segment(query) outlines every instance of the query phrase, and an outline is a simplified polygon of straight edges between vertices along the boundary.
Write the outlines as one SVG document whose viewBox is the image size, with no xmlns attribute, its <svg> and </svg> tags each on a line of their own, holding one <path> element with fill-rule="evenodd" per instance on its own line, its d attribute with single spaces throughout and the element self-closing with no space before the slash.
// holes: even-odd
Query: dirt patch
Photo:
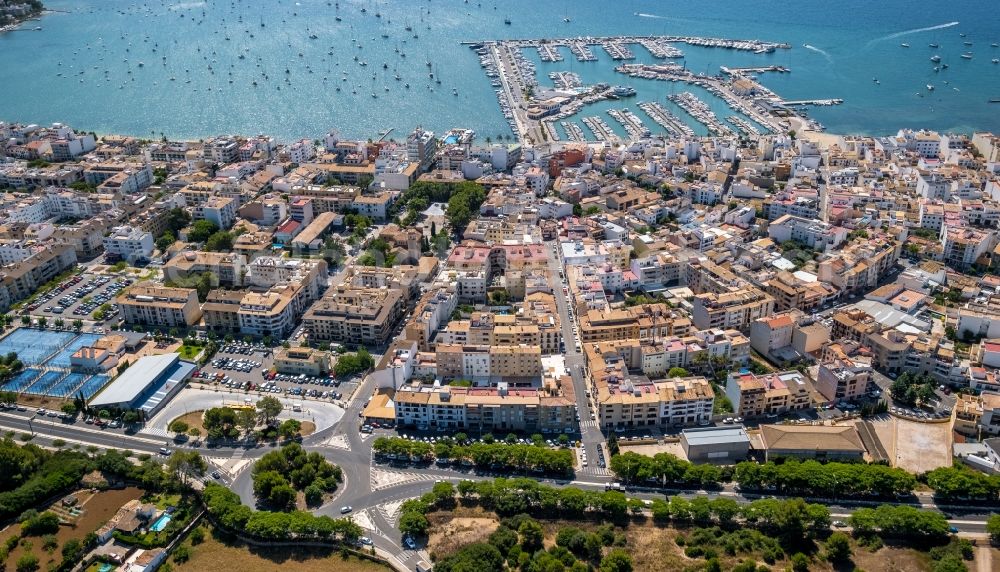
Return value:
<svg viewBox="0 0 1000 572">
<path fill-rule="evenodd" d="M 316 429 L 316 425 L 309 421 L 300 421 L 301 424 L 300 433 L 303 437 L 312 434 Z"/>
<path fill-rule="evenodd" d="M 952 466 L 952 456 L 951 423 L 922 423 L 905 420 L 893 417 L 891 421 L 895 424 L 894 435 L 894 443 L 891 460 L 892 465 L 919 474 L 941 467 Z"/>
<path fill-rule="evenodd" d="M 202 435 L 207 434 L 203 424 L 203 420 L 204 410 L 197 410 L 185 414 L 172 420 L 168 426 L 168 427 L 175 422 L 180 421 L 187 424 L 189 428 L 198 428 Z"/>
<path fill-rule="evenodd" d="M 688 460 L 680 442 L 669 442 L 653 444 L 630 445 L 625 442 L 620 441 L 619 445 L 622 452 L 633 452 L 643 455 L 652 456 L 661 453 L 669 453 L 683 460 Z"/>
<path fill-rule="evenodd" d="M 905 572 L 929 570 L 931 566 L 931 560 L 927 554 L 913 549 L 883 547 L 874 552 L 862 547 L 854 546 L 852 561 L 857 569 L 868 571 L 887 572 Z"/>
<path fill-rule="evenodd" d="M 112 517 L 122 505 L 131 500 L 138 499 L 142 496 L 142 490 L 132 487 L 123 489 L 103 491 L 95 493 L 88 490 L 82 490 L 74 493 L 79 500 L 78 506 L 82 509 L 82 514 L 73 522 L 61 526 L 55 536 L 59 546 L 50 554 L 44 550 L 42 537 L 27 537 L 9 554 L 7 562 L 12 563 L 26 553 L 32 553 L 39 558 L 41 569 L 48 569 L 51 564 L 58 564 L 61 560 L 60 548 L 70 539 L 82 540 L 90 532 L 95 531 Z M 10 537 L 20 535 L 20 524 L 12 524 L 0 532 L 0 546 Z M 59 514 L 66 514 L 61 508 L 53 511 Z M 39 508 L 39 512 L 44 512 L 44 508 Z M 56 505 L 61 501 L 56 501 Z"/>
<path fill-rule="evenodd" d="M 387 572 L 392 569 L 377 563 L 352 556 L 344 558 L 334 550 L 313 550 L 301 548 L 266 548 L 250 546 L 210 530 L 202 543 L 192 547 L 189 540 L 184 543 L 190 548 L 191 559 L 182 564 L 169 561 L 176 572 L 231 572 L 235 570 L 244 571 L 287 572 L 323 572 L 334 570 L 341 572 Z"/>
<path fill-rule="evenodd" d="M 449 513 L 440 512 L 429 515 L 431 530 L 428 543 L 428 551 L 440 556 L 444 556 L 454 552 L 463 546 L 477 542 L 486 541 L 490 534 L 498 528 L 499 520 L 494 514 L 480 510 L 460 507 Z"/>
</svg>

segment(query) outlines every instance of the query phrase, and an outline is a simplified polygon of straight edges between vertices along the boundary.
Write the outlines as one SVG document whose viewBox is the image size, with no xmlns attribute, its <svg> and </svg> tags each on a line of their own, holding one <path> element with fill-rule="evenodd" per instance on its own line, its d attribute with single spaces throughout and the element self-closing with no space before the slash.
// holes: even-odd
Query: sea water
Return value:
<svg viewBox="0 0 1000 572">
<path fill-rule="evenodd" d="M 783 65 L 792 69 L 790 74 L 764 73 L 759 79 L 785 99 L 843 98 L 844 105 L 809 111 L 832 132 L 888 134 L 902 127 L 925 127 L 945 131 L 1000 130 L 1000 105 L 987 102 L 1000 96 L 1000 50 L 989 45 L 1000 40 L 1000 12 L 992 2 L 863 1 L 824 3 L 767 0 L 667 1 L 641 0 L 507 0 L 503 2 L 471 0 L 208 0 L 204 1 L 46 0 L 54 12 L 18 31 L 0 35 L 0 120 L 42 123 L 61 121 L 82 129 L 150 137 L 202 137 L 221 133 L 272 134 L 284 140 L 301 137 L 318 138 L 333 128 L 351 137 L 374 137 L 390 127 L 397 138 L 419 125 L 439 132 L 452 127 L 473 128 L 481 138 L 511 135 L 475 53 L 461 42 L 488 39 L 637 34 L 676 34 L 781 41 L 793 47 L 766 55 L 679 45 L 689 69 L 716 75 L 720 66 Z M 616 64 L 599 46 L 592 47 L 597 62 L 580 63 L 565 49 L 563 62 L 538 64 L 540 85 L 550 85 L 549 70 L 577 71 L 585 81 L 632 85 L 638 97 L 590 105 L 572 120 L 597 114 L 621 134 L 625 132 L 604 112 L 611 107 L 632 109 L 654 132 L 659 129 L 635 104 L 639 101 L 664 101 L 670 92 L 693 91 L 723 117 L 733 114 L 723 102 L 689 85 L 628 78 L 613 71 Z M 632 45 L 638 62 L 657 62 L 642 46 Z M 929 58 L 937 53 L 950 68 L 936 72 Z M 529 48 L 524 54 L 537 62 L 537 53 Z M 959 56 L 972 51 L 971 61 Z"/>
</svg>

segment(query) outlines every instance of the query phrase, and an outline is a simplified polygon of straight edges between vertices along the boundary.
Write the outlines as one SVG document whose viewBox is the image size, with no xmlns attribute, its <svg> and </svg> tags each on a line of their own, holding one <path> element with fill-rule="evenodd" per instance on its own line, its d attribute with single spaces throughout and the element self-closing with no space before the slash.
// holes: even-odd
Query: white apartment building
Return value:
<svg viewBox="0 0 1000 572">
<path fill-rule="evenodd" d="M 128 226 L 120 226 L 113 229 L 110 235 L 104 238 L 103 242 L 106 255 L 113 256 L 126 261 L 132 261 L 143 258 L 149 258 L 152 254 L 154 247 L 154 239 L 150 233 Z"/>
</svg>

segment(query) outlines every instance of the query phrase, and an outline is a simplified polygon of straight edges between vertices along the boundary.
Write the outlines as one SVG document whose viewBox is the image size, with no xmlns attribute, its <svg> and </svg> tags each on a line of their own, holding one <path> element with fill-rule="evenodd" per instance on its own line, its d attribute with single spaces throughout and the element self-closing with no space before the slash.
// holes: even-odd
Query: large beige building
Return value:
<svg viewBox="0 0 1000 572">
<path fill-rule="evenodd" d="M 150 283 L 139 283 L 119 295 L 116 301 L 121 310 L 126 324 L 130 325 L 162 327 L 170 328 L 175 327 L 183 328 L 197 324 L 201 318 L 202 312 L 198 303 L 197 292 L 192 289 L 163 287 Z"/>
<path fill-rule="evenodd" d="M 214 290 L 210 292 L 203 309 L 206 326 L 219 333 L 238 333 L 261 337 L 282 337 L 291 333 L 297 325 L 297 320 L 321 294 L 326 276 L 326 263 L 322 260 L 305 260 L 264 256 L 256 259 L 240 271 L 240 281 L 246 285 L 247 290 L 237 291 L 226 291 Z"/>
<path fill-rule="evenodd" d="M 858 358 L 840 358 L 820 363 L 815 387 L 825 398 L 831 401 L 852 401 L 865 395 L 871 380 L 872 371 L 870 360 L 862 360 Z"/>
<path fill-rule="evenodd" d="M 559 352 L 562 339 L 559 315 L 556 310 L 554 297 L 549 293 L 537 292 L 528 295 L 523 304 L 518 305 L 515 314 L 496 314 L 489 312 L 473 312 L 469 320 L 457 320 L 449 322 L 446 328 L 439 332 L 434 341 L 439 344 L 507 345 L 511 346 L 522 345 L 540 347 L 543 354 L 551 354 Z"/>
<path fill-rule="evenodd" d="M 655 381 L 640 373 L 631 373 L 627 360 L 619 353 L 622 348 L 628 346 L 628 342 L 585 343 L 584 352 L 587 361 L 586 370 L 597 411 L 599 425 L 606 429 L 683 426 L 710 421 L 715 395 L 710 383 L 704 377 L 689 377 Z"/>
<path fill-rule="evenodd" d="M 692 318 L 695 326 L 700 329 L 720 328 L 725 329 L 733 328 L 742 331 L 748 331 L 753 321 L 773 314 L 775 307 L 774 298 L 755 287 L 748 286 L 735 291 L 722 294 L 710 293 L 697 294 L 693 299 Z"/>
<path fill-rule="evenodd" d="M 591 310 L 579 313 L 579 335 L 581 343 L 633 339 L 644 340 L 686 335 L 691 329 L 691 321 L 682 313 L 663 304 L 650 304 L 618 309 L 601 310 Z"/>
<path fill-rule="evenodd" d="M 437 344 L 436 350 L 437 376 L 442 380 L 464 379 L 477 381 L 482 380 L 490 380 L 497 381 L 508 380 L 515 384 L 517 380 L 523 380 L 527 385 L 541 378 L 543 373 L 541 358 L 541 350 L 538 346 L 516 345 L 485 345 Z"/>
<path fill-rule="evenodd" d="M 405 304 L 403 292 L 395 288 L 371 288 L 343 285 L 331 289 L 307 311 L 303 317 L 303 322 L 313 340 L 320 341 L 379 345 L 388 343 L 393 329 L 402 315 Z"/>
<path fill-rule="evenodd" d="M 551 433 L 571 432 L 575 424 L 575 408 L 572 400 L 560 395 L 552 395 L 540 389 L 479 388 L 445 387 L 435 388 L 408 386 L 394 393 L 393 399 L 397 425 L 409 427 L 463 429 L 483 432 L 490 431 L 517 431 Z"/>
<path fill-rule="evenodd" d="M 749 373 L 730 374 L 726 386 L 726 394 L 732 404 L 736 415 L 749 418 L 764 416 L 775 416 L 792 411 L 807 409 L 813 404 L 803 376 L 796 371 L 759 375 Z"/>
<path fill-rule="evenodd" d="M 274 353 L 274 367 L 278 373 L 297 375 L 303 374 L 313 376 L 320 376 L 328 374 L 331 370 L 330 353 L 311 348 L 297 347 L 295 348 L 277 348 Z"/>
</svg>

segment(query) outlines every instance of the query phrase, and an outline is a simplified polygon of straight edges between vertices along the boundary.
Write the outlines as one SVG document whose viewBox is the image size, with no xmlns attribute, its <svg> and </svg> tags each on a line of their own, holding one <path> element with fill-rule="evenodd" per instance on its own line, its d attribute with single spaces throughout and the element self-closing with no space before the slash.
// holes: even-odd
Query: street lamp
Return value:
<svg viewBox="0 0 1000 572">
<path fill-rule="evenodd" d="M 27 421 L 28 421 L 29 429 L 31 433 L 32 436 L 34 436 L 33 426 L 32 422 L 35 418 L 35 417 L 34 413 Z"/>
</svg>

